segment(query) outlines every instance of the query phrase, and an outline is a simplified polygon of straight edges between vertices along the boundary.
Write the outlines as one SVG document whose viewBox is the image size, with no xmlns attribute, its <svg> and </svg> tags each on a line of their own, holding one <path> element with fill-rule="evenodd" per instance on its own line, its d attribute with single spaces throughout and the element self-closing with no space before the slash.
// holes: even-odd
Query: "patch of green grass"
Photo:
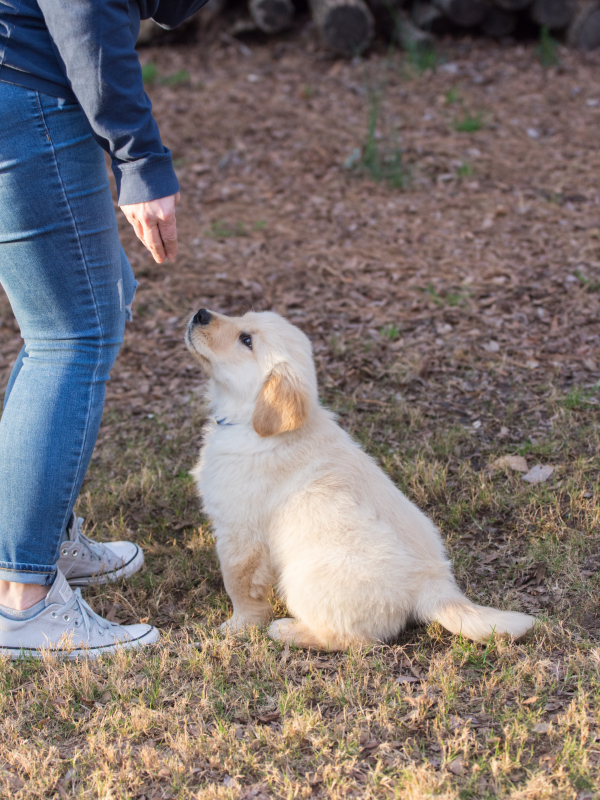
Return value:
<svg viewBox="0 0 600 800">
<path fill-rule="evenodd" d="M 546 68 L 560 65 L 560 59 L 558 53 L 558 42 L 550 33 L 548 26 L 542 26 L 540 30 L 540 35 L 539 42 L 536 48 L 536 53 L 541 65 Z"/>
<path fill-rule="evenodd" d="M 385 182 L 392 188 L 401 189 L 405 188 L 408 180 L 408 175 L 402 160 L 402 152 L 396 141 L 380 143 L 378 136 L 378 126 L 380 115 L 380 97 L 374 93 L 370 99 L 368 117 L 368 128 L 366 141 L 362 149 L 358 166 L 376 182 Z"/>
<path fill-rule="evenodd" d="M 148 85 L 156 83 L 167 86 L 175 86 L 184 83 L 189 82 L 190 76 L 188 71 L 184 70 L 180 70 L 170 75 L 159 76 L 158 68 L 154 62 L 149 62 L 142 66 L 142 74 L 143 82 Z"/>
<path fill-rule="evenodd" d="M 467 162 L 463 162 L 457 170 L 457 177 L 462 178 L 467 178 L 472 176 L 474 171 L 472 165 Z"/>
<path fill-rule="evenodd" d="M 420 290 L 428 295 L 435 304 L 441 307 L 445 305 L 444 299 L 440 295 L 435 288 L 434 284 L 431 281 L 426 287 L 422 287 Z"/>
<path fill-rule="evenodd" d="M 152 62 L 148 62 L 142 66 L 142 76 L 144 84 L 152 84 L 156 79 L 158 75 L 158 70 L 156 65 Z"/>
<path fill-rule="evenodd" d="M 232 225 L 223 220 L 220 220 L 212 223 L 208 235 L 214 238 L 229 238 L 239 236 L 246 236 L 247 234 L 246 228 L 242 222 L 238 222 Z"/>
<path fill-rule="evenodd" d="M 380 328 L 380 334 L 386 338 L 390 339 L 392 341 L 397 340 L 400 336 L 400 332 L 397 326 L 393 323 Z"/>
<path fill-rule="evenodd" d="M 407 61 L 413 71 L 419 75 L 428 70 L 435 70 L 439 62 L 439 58 L 436 50 L 434 44 L 421 44 L 414 42 L 408 42 L 406 47 L 407 57 Z"/>
<path fill-rule="evenodd" d="M 161 85 L 171 86 L 175 86 L 180 84 L 189 82 L 190 78 L 189 72 L 186 70 L 180 70 L 170 75 L 161 77 L 159 81 Z"/>
<path fill-rule="evenodd" d="M 477 114 L 473 115 L 469 113 L 466 113 L 460 118 L 455 119 L 453 126 L 456 132 L 472 133 L 480 130 L 483 126 L 483 120 L 482 113 L 478 112 Z"/>
<path fill-rule="evenodd" d="M 585 410 L 598 404 L 590 402 L 591 398 L 597 398 L 599 393 L 600 387 L 586 388 L 573 386 L 563 400 L 564 407 L 572 411 Z"/>
<path fill-rule="evenodd" d="M 580 270 L 576 270 L 575 274 L 582 284 L 587 287 L 589 291 L 596 292 L 600 291 L 600 281 L 591 280 L 584 275 Z"/>
<path fill-rule="evenodd" d="M 446 103 L 450 104 L 454 104 L 460 102 L 461 98 L 460 91 L 455 87 L 453 87 L 447 91 L 445 95 L 445 99 Z"/>
</svg>

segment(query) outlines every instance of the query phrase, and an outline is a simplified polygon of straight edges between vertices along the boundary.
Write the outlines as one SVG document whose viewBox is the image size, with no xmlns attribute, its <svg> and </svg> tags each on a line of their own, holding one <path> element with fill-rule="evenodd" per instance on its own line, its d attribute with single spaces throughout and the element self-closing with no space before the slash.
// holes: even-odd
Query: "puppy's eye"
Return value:
<svg viewBox="0 0 600 800">
<path fill-rule="evenodd" d="M 248 347 L 251 351 L 252 347 L 252 337 L 248 334 L 244 333 L 240 333 L 239 339 L 244 346 Z"/>
</svg>

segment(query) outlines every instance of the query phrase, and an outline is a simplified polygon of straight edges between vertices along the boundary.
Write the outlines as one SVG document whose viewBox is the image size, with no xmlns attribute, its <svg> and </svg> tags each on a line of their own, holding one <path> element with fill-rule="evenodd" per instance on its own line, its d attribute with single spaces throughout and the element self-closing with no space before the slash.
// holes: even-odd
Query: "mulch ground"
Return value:
<svg viewBox="0 0 600 800">
<path fill-rule="evenodd" d="M 252 47 L 235 43 L 143 49 L 142 61 L 157 64 L 157 79 L 148 88 L 164 140 L 173 152 L 183 195 L 178 217 L 181 251 L 175 265 L 156 266 L 121 217 L 122 240 L 140 283 L 135 317 L 108 390 L 107 408 L 122 408 L 135 414 L 169 410 L 185 401 L 200 379 L 182 344 L 182 321 L 201 305 L 230 313 L 271 308 L 289 317 L 312 337 L 325 396 L 337 393 L 366 405 L 405 399 L 420 405 L 429 415 L 477 425 L 477 436 L 522 439 L 549 425 L 537 400 L 545 393 L 598 383 L 598 297 L 600 286 L 600 85 L 600 56 L 561 52 L 561 67 L 542 69 L 532 46 L 503 46 L 486 42 L 447 42 L 441 47 L 438 68 L 419 75 L 401 55 L 376 54 L 353 64 L 331 59 L 300 36 L 290 41 Z M 395 135 L 402 152 L 406 186 L 401 190 L 373 180 L 360 166 L 348 167 L 366 141 L 369 109 L 376 94 L 380 99 L 375 141 L 385 150 Z M 5 299 L 2 310 L 2 363 L 7 371 L 21 343 Z M 500 435 L 495 410 L 510 403 L 519 387 L 514 429 Z M 482 124 L 475 132 L 456 131 L 467 118 Z"/>
</svg>

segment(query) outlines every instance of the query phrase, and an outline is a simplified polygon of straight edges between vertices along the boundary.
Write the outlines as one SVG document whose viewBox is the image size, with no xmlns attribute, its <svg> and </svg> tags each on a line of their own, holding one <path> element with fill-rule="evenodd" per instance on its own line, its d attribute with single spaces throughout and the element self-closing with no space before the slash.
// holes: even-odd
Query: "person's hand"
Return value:
<svg viewBox="0 0 600 800">
<path fill-rule="evenodd" d="M 175 209 L 180 199 L 180 192 L 174 195 L 146 202 L 122 205 L 121 208 L 127 219 L 133 227 L 137 236 L 151 253 L 156 262 L 161 263 L 166 259 L 174 260 L 178 249 L 178 245 Z"/>
</svg>

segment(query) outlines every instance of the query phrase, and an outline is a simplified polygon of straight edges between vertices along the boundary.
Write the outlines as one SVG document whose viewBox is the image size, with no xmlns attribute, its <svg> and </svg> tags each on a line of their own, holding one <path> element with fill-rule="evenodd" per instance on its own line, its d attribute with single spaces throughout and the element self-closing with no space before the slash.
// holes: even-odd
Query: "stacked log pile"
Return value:
<svg viewBox="0 0 600 800">
<path fill-rule="evenodd" d="M 322 41 L 329 50 L 342 56 L 351 57 L 362 53 L 379 33 L 405 47 L 420 46 L 432 41 L 433 36 L 461 30 L 472 29 L 498 39 L 510 36 L 524 24 L 562 35 L 571 46 L 585 51 L 600 48 L 600 0 L 309 0 L 311 16 Z M 295 9 L 293 0 L 241 0 L 246 3 L 245 20 L 240 26 L 239 13 L 235 31 L 257 30 L 267 34 L 276 34 L 292 27 Z M 204 29 L 235 0 L 211 0 L 198 14 L 194 23 Z M 145 21 L 139 43 L 154 43 L 160 35 L 160 29 L 150 21 Z"/>
</svg>

